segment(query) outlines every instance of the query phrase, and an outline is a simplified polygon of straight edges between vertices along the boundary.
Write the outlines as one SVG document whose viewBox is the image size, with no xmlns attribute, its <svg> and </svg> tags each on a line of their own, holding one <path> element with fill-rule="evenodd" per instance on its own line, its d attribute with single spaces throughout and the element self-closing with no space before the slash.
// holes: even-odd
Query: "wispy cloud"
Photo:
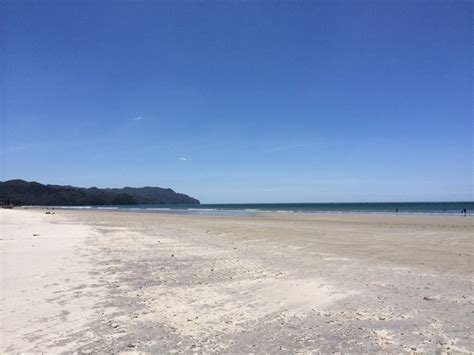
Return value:
<svg viewBox="0 0 474 355">
<path fill-rule="evenodd" d="M 177 160 L 181 161 L 185 161 L 189 160 L 185 157 L 179 157 L 179 159 Z"/>
<path fill-rule="evenodd" d="M 26 144 L 22 145 L 19 145 L 13 146 L 7 149 L 7 152 L 13 153 L 18 152 L 24 151 L 30 149 L 34 147 L 34 145 L 32 144 Z"/>
<path fill-rule="evenodd" d="M 36 145 L 32 144 L 19 144 L 21 145 L 16 145 L 8 147 L 1 147 L 4 149 L 0 149 L 0 155 L 4 155 L 9 154 L 19 153 L 30 150 L 36 147 Z"/>
<path fill-rule="evenodd" d="M 136 121 L 140 121 L 144 119 L 142 116 L 138 116 L 133 119 Z"/>
</svg>

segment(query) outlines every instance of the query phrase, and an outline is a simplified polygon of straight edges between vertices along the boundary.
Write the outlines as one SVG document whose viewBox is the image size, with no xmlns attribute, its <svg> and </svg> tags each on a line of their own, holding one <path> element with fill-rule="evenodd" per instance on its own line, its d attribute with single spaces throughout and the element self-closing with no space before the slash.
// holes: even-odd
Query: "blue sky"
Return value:
<svg viewBox="0 0 474 355">
<path fill-rule="evenodd" d="M 19 178 L 47 183 L 108 187 L 153 185 L 172 188 L 199 198 L 203 202 L 280 202 L 473 200 L 472 89 L 472 2 L 462 1 L 165 1 L 7 1 L 0 2 L 1 94 L 1 180 Z"/>
</svg>

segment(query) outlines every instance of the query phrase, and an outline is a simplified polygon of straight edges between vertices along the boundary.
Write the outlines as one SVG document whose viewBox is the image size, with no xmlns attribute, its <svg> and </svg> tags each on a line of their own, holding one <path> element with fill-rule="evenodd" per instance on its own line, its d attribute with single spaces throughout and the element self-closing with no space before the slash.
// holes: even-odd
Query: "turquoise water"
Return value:
<svg viewBox="0 0 474 355">
<path fill-rule="evenodd" d="M 397 213 L 397 208 L 399 214 L 437 214 L 461 215 L 462 209 L 467 209 L 467 215 L 473 215 L 474 211 L 474 202 L 418 202 L 396 203 L 281 203 L 247 204 L 212 204 L 190 205 L 144 205 L 110 206 L 91 206 L 71 207 L 77 209 L 86 209 L 109 210 L 144 212 L 183 214 L 210 215 L 252 215 L 263 212 L 317 213 Z"/>
</svg>

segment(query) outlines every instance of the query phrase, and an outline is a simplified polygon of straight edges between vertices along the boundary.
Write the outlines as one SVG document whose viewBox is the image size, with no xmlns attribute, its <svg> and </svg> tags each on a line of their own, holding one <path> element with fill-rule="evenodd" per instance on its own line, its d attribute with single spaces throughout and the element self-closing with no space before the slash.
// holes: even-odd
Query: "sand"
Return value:
<svg viewBox="0 0 474 355">
<path fill-rule="evenodd" d="M 1 302 L 0 352 L 104 352 L 139 351 L 172 353 L 179 352 L 269 353 L 320 352 L 416 352 L 434 351 L 473 352 L 474 299 L 473 294 L 473 221 L 471 217 L 351 215 L 263 214 L 252 217 L 216 217 L 114 212 L 56 210 L 54 215 L 46 215 L 44 210 L 0 210 Z"/>
</svg>

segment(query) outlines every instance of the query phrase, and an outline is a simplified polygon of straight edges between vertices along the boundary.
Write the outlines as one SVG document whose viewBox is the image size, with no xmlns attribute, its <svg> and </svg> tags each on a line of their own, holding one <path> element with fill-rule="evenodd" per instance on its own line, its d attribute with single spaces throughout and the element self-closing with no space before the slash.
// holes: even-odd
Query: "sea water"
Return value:
<svg viewBox="0 0 474 355">
<path fill-rule="evenodd" d="M 272 212 L 277 213 L 367 213 L 390 214 L 396 213 L 401 214 L 422 214 L 445 215 L 461 215 L 463 210 L 466 209 L 468 215 L 474 215 L 474 202 L 390 202 L 376 203 L 372 202 L 362 203 L 272 203 L 250 204 L 211 204 L 189 205 L 184 204 L 178 205 L 132 205 L 110 206 L 90 206 L 60 207 L 61 208 L 88 209 L 108 210 L 113 211 L 127 211 L 157 213 L 188 214 L 195 215 L 220 215 L 224 216 L 233 215 L 254 215 L 258 213 Z"/>
</svg>

